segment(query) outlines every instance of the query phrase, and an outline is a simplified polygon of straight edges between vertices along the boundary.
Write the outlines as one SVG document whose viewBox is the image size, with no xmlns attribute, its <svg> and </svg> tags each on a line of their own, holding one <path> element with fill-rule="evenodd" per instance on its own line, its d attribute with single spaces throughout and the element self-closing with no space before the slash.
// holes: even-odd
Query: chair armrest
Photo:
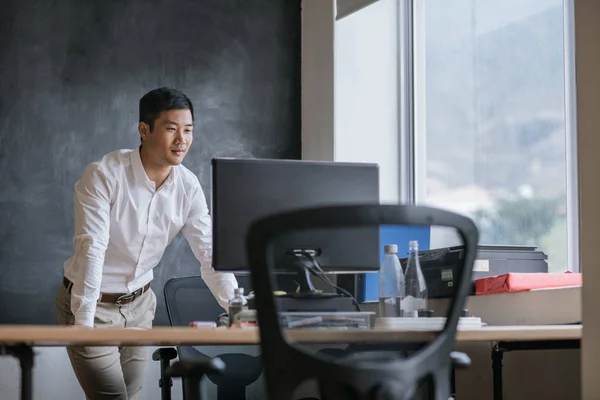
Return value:
<svg viewBox="0 0 600 400">
<path fill-rule="evenodd" d="M 467 354 L 460 352 L 459 352 L 454 351 L 450 353 L 450 357 L 454 366 L 461 369 L 465 369 L 471 366 L 471 360 L 470 358 Z"/>
<path fill-rule="evenodd" d="M 192 378 L 197 378 L 209 373 L 222 373 L 225 369 L 225 364 L 219 357 L 203 360 L 187 360 L 174 362 L 167 371 L 167 375 L 171 377 Z"/>
<path fill-rule="evenodd" d="M 164 348 L 160 348 L 154 351 L 152 355 L 152 358 L 154 361 L 169 360 L 175 359 L 177 356 L 177 350 L 174 348 L 170 347 L 166 347 Z"/>
</svg>

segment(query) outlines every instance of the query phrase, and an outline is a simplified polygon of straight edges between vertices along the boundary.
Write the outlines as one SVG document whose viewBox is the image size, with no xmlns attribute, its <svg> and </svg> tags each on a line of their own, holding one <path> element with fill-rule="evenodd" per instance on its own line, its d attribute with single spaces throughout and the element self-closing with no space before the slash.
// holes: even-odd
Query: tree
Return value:
<svg viewBox="0 0 600 400">
<path fill-rule="evenodd" d="M 474 219 L 480 230 L 480 243 L 485 244 L 528 245 L 538 246 L 542 237 L 547 234 L 553 225 L 556 217 L 557 201 L 552 199 L 517 197 L 519 198 L 503 199 L 498 202 L 495 210 L 479 210 L 475 212 Z"/>
</svg>

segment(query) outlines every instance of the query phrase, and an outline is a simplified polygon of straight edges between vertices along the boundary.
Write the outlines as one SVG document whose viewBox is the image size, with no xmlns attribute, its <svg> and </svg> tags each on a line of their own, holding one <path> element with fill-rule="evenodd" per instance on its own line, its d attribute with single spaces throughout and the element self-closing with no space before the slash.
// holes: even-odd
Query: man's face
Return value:
<svg viewBox="0 0 600 400">
<path fill-rule="evenodd" d="M 151 158 L 150 163 L 168 166 L 173 166 L 178 165 L 182 162 L 192 143 L 193 139 L 193 120 L 190 110 L 185 109 L 183 110 L 173 110 L 163 111 L 155 121 L 153 131 L 150 133 L 148 125 L 142 122 L 139 124 L 140 136 L 144 139 L 143 146 Z"/>
</svg>

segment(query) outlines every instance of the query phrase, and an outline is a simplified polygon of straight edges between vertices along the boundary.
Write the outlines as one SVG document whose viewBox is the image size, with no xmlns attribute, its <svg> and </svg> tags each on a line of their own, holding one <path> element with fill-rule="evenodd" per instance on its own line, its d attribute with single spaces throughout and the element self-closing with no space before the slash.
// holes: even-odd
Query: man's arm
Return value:
<svg viewBox="0 0 600 400">
<path fill-rule="evenodd" d="M 86 167 L 79 181 L 75 184 L 74 193 L 74 236 L 75 245 L 73 271 L 73 286 L 71 290 L 71 310 L 75 317 L 75 325 L 94 326 L 94 317 L 96 309 L 96 302 L 99 297 L 105 253 L 108 244 L 109 236 L 111 195 L 112 191 L 110 180 L 98 164 L 92 163 Z"/>
<path fill-rule="evenodd" d="M 212 266 L 212 222 L 205 199 L 203 191 L 199 189 L 192 200 L 192 206 L 190 212 L 182 230 L 184 236 L 188 242 L 194 254 L 201 264 L 200 272 L 203 279 L 222 308 L 227 311 L 228 307 L 228 302 L 234 295 L 234 289 L 238 287 L 237 281 L 232 273 L 223 273 L 215 272 Z"/>
</svg>

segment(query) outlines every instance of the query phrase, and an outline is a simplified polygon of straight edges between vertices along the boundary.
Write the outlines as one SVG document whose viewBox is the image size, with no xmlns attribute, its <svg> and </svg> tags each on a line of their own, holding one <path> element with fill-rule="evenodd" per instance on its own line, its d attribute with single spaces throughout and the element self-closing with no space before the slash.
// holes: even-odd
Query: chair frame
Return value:
<svg viewBox="0 0 600 400">
<path fill-rule="evenodd" d="M 229 365 L 230 371 L 216 368 L 212 363 L 217 362 L 227 363 L 233 357 L 244 360 L 247 355 L 238 353 L 222 354 L 216 357 L 211 357 L 189 345 L 179 345 L 174 348 L 170 347 L 157 349 L 153 354 L 153 360 L 161 362 L 161 377 L 159 381 L 161 392 L 162 400 L 171 400 L 172 377 L 179 377 L 182 381 L 183 399 L 199 399 L 201 379 L 205 376 L 217 386 L 217 397 L 225 399 L 246 399 L 246 386 L 253 383 L 259 376 L 242 387 L 239 381 L 229 384 L 224 384 L 218 381 L 226 380 L 231 374 L 231 369 L 235 370 L 239 366 Z M 180 305 L 174 300 L 175 290 L 186 289 L 197 289 L 210 290 L 201 276 L 188 276 L 176 277 L 168 279 L 163 288 L 164 299 L 168 318 L 170 326 L 177 326 L 181 325 Z M 171 360 L 175 359 L 179 355 L 179 361 L 175 361 L 171 366 Z"/>
<path fill-rule="evenodd" d="M 256 221 L 251 225 L 246 237 L 246 251 L 251 269 L 260 333 L 266 389 L 270 399 L 289 399 L 295 387 L 306 380 L 316 378 L 353 389 L 360 399 L 382 398 L 403 400 L 411 398 L 419 380 L 428 376 L 433 377 L 435 400 L 447 400 L 450 395 L 450 378 L 452 367 L 452 352 L 455 341 L 457 325 L 469 291 L 478 240 L 478 230 L 471 219 L 448 211 L 423 206 L 366 204 L 362 205 L 317 207 L 275 214 Z M 390 225 L 394 224 L 413 226 L 421 225 L 453 227 L 457 229 L 465 245 L 464 269 L 456 293 L 450 304 L 450 312 L 443 329 L 436 338 L 421 349 L 416 356 L 405 359 L 394 359 L 383 362 L 368 358 L 355 357 L 352 363 L 334 362 L 324 357 L 306 352 L 292 345 L 285 336 L 279 323 L 277 306 L 273 293 L 274 288 L 272 243 L 277 236 L 294 231 L 302 231 L 314 229 Z"/>
</svg>

